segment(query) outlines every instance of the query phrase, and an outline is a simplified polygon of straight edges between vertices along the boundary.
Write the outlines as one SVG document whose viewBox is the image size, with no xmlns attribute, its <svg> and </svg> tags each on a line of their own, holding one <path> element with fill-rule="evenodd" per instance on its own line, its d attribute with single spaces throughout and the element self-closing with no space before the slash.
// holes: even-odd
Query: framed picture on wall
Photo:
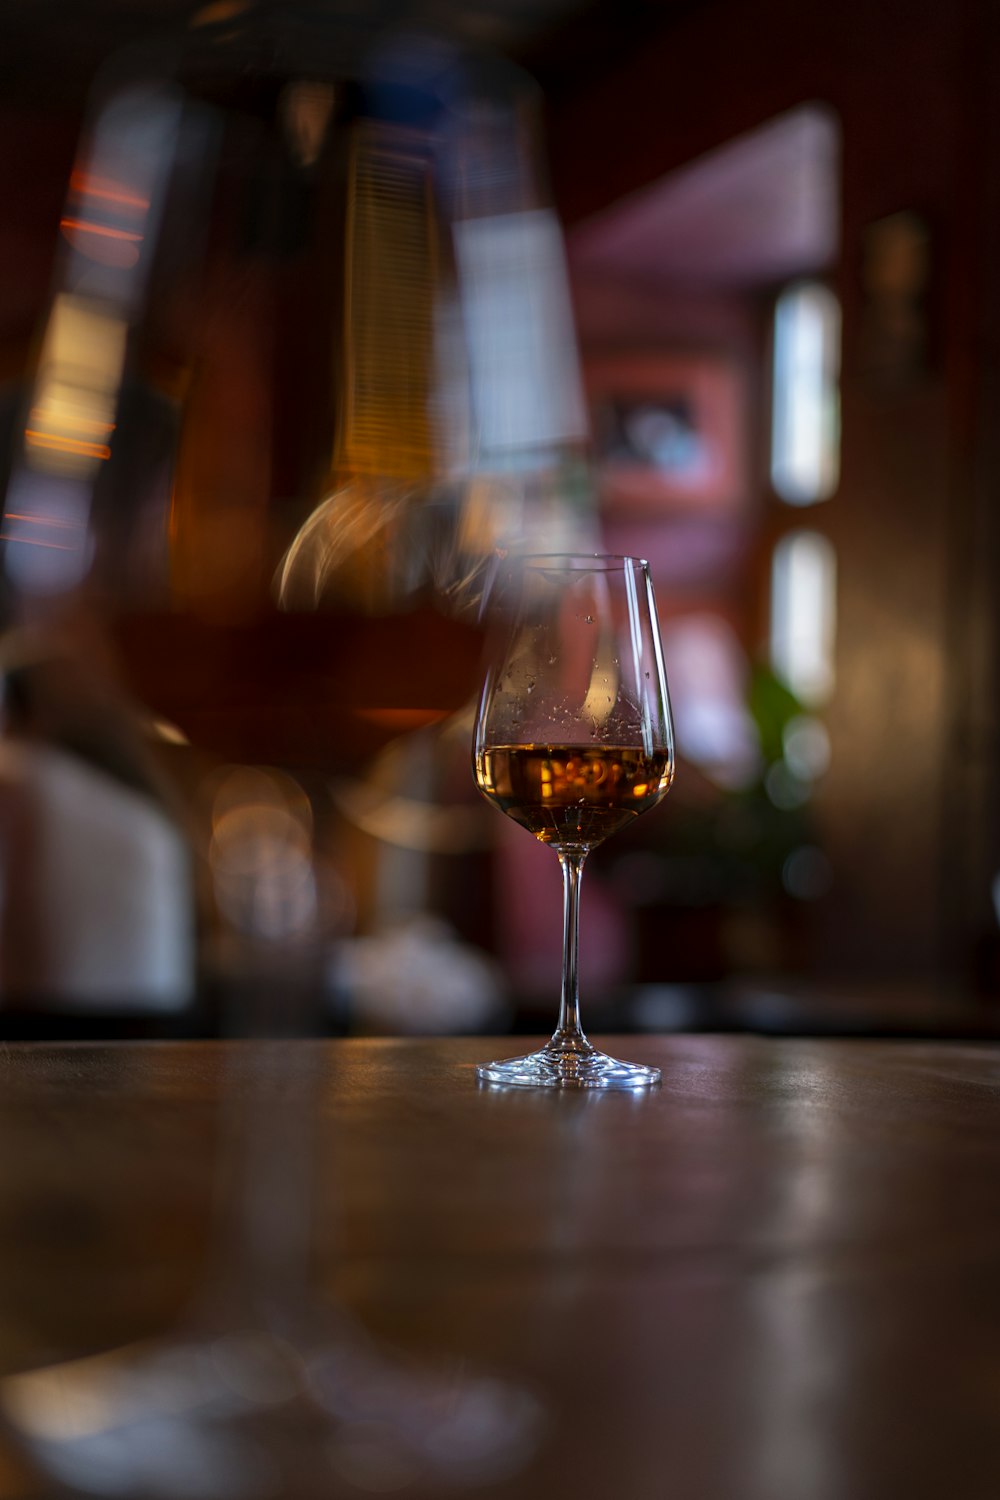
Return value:
<svg viewBox="0 0 1000 1500">
<path fill-rule="evenodd" d="M 747 497 L 745 385 L 737 363 L 712 354 L 625 354 L 589 361 L 585 370 L 603 503 L 608 510 L 646 513 L 680 508 L 712 513 L 738 511 Z"/>
</svg>

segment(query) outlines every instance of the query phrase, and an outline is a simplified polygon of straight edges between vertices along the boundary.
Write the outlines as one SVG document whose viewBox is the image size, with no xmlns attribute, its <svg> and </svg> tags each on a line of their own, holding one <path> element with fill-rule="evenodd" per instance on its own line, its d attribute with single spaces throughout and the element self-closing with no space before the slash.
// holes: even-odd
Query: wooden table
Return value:
<svg viewBox="0 0 1000 1500">
<path fill-rule="evenodd" d="M 317 1288 L 342 1298 L 395 1347 L 430 1357 L 457 1355 L 531 1387 L 546 1406 L 548 1436 L 528 1471 L 485 1492 L 495 1500 L 575 1497 L 644 1500 L 996 1500 L 1000 1492 L 1000 1050 L 991 1045 L 682 1036 L 619 1039 L 612 1049 L 663 1068 L 664 1087 L 648 1097 L 477 1089 L 473 1061 L 512 1051 L 510 1042 L 366 1040 L 268 1045 L 243 1043 L 13 1044 L 0 1053 L 0 1294 L 3 1310 L 0 1374 L 163 1329 L 196 1286 L 207 1241 L 220 1100 L 270 1078 L 265 1116 L 279 1125 L 310 1076 L 319 1090 L 321 1128 L 315 1242 Z M 10 1454 L 0 1464 L 0 1496 L 38 1495 Z"/>
</svg>

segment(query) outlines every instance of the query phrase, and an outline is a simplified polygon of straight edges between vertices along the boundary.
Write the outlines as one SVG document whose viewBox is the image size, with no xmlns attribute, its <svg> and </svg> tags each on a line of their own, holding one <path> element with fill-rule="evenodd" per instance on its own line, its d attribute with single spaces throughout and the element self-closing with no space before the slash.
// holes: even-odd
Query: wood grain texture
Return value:
<svg viewBox="0 0 1000 1500">
<path fill-rule="evenodd" d="M 619 1053 L 663 1068 L 664 1087 L 648 1097 L 479 1090 L 473 1062 L 512 1050 L 509 1040 L 13 1045 L 0 1053 L 0 1373 L 88 1351 L 165 1328 L 197 1285 L 206 1256 L 223 1106 L 250 1096 L 272 1142 L 302 1141 L 299 1105 L 317 1122 L 314 1255 L 317 1295 L 340 1295 L 390 1344 L 425 1356 L 455 1355 L 528 1384 L 546 1403 L 550 1436 L 529 1473 L 488 1491 L 497 1500 L 574 1495 L 642 1500 L 896 1500 L 995 1500 L 1000 1457 L 1000 1052 L 993 1045 L 693 1037 L 618 1039 Z M 37 1496 L 9 1458 L 0 1464 L 0 1496 Z"/>
</svg>

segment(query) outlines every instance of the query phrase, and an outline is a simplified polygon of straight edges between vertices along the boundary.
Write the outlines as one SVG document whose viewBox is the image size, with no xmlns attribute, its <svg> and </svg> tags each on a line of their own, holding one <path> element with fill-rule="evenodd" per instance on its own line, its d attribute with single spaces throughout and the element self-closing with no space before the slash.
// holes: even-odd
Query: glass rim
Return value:
<svg viewBox="0 0 1000 1500">
<path fill-rule="evenodd" d="M 649 571 L 648 560 L 637 555 L 625 554 L 570 552 L 554 552 L 550 553 L 510 553 L 506 560 L 514 564 L 538 567 L 556 567 L 561 564 L 569 571 L 614 571 L 626 564 Z"/>
</svg>

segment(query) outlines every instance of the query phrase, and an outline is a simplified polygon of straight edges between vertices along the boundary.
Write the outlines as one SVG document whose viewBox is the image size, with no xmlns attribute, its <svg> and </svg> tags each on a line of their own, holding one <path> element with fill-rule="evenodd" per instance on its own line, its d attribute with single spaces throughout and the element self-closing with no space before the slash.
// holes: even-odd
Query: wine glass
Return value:
<svg viewBox="0 0 1000 1500">
<path fill-rule="evenodd" d="M 637 1089 L 659 1083 L 660 1070 L 611 1058 L 591 1045 L 580 1024 L 578 985 L 579 908 L 582 871 L 589 850 L 662 801 L 674 776 L 673 732 L 655 601 L 647 562 L 630 556 L 547 555 L 522 557 L 496 591 L 497 614 L 504 623 L 502 642 L 485 679 L 474 731 L 474 777 L 483 796 L 558 854 L 564 881 L 564 935 L 562 989 L 558 1023 L 550 1042 L 532 1054 L 480 1066 L 476 1072 L 483 1082 L 503 1085 Z"/>
</svg>

